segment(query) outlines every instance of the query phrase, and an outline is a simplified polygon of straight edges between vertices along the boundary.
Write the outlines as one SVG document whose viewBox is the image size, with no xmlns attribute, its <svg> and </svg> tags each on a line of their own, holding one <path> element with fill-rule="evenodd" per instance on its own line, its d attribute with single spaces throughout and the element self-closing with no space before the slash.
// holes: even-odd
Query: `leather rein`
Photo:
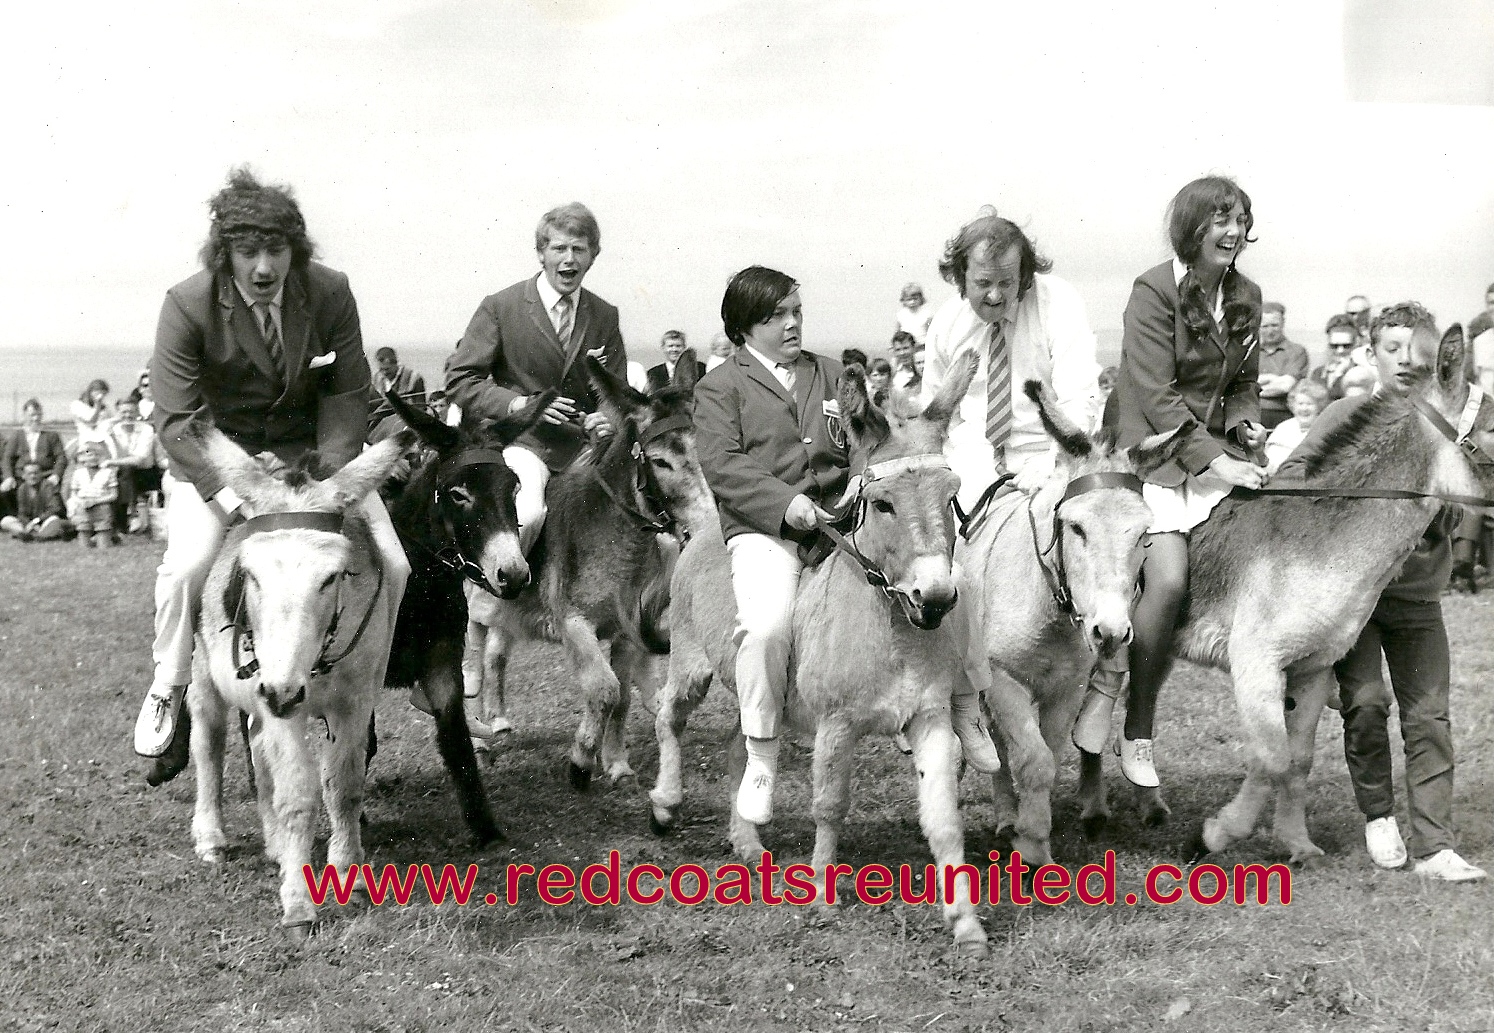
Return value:
<svg viewBox="0 0 1494 1033">
<path fill-rule="evenodd" d="M 925 453 L 867 465 L 854 480 L 853 490 L 829 522 L 816 513 L 816 529 L 830 540 L 836 549 L 844 553 L 860 567 L 868 584 L 878 589 L 885 597 L 909 607 L 916 605 L 907 593 L 896 587 L 877 564 L 866 558 L 855 543 L 855 533 L 863 524 L 867 502 L 863 489 L 867 483 L 912 470 L 930 468 L 949 470 L 950 465 L 942 453 Z M 847 532 L 843 535 L 836 525 L 846 525 Z"/>
<path fill-rule="evenodd" d="M 384 582 L 384 570 L 376 549 L 370 555 L 378 579 L 369 603 L 351 639 L 340 652 L 332 653 L 343 610 L 341 594 L 344 580 L 357 574 L 346 570 L 338 577 L 337 598 L 332 617 L 324 633 L 321 650 L 310 672 L 312 677 L 325 676 L 358 645 L 370 622 Z M 261 515 L 249 519 L 245 525 L 245 536 L 281 530 L 310 530 L 345 536 L 343 513 L 288 512 Z M 247 680 L 259 672 L 259 662 L 254 655 L 253 630 L 248 624 L 245 608 L 245 592 L 240 592 L 231 624 L 224 629 L 232 627 L 231 660 L 238 680 Z M 249 653 L 248 660 L 242 659 L 245 652 Z"/>
<path fill-rule="evenodd" d="M 1407 489 L 1359 487 L 1267 486 L 1259 488 L 1233 487 L 1231 497 L 1246 500 L 1268 497 L 1349 498 L 1366 498 L 1404 500 L 1419 500 L 1434 499 L 1448 503 L 1481 508 L 1494 506 L 1494 499 L 1450 493 L 1425 492 Z M 1477 384 L 1470 384 L 1468 396 L 1456 428 L 1423 398 L 1412 396 L 1406 400 L 1431 423 L 1441 436 L 1458 447 L 1476 469 L 1494 470 L 1494 457 L 1472 440 L 1471 433 L 1477 428 L 1477 418 L 1488 396 Z"/>
<path fill-rule="evenodd" d="M 633 467 L 632 501 L 621 497 L 615 488 L 607 482 L 601 471 L 593 467 L 592 474 L 608 499 L 630 518 L 641 534 L 675 534 L 678 525 L 676 519 L 659 500 L 659 488 L 645 451 L 646 446 L 671 431 L 692 428 L 693 419 L 688 413 L 677 413 L 651 422 L 632 446 Z"/>
</svg>

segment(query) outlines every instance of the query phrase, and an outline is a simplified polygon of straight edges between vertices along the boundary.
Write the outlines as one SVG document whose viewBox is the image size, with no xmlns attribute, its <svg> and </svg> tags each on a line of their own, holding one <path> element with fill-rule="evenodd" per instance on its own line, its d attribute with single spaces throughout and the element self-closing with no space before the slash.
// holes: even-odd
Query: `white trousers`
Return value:
<svg viewBox="0 0 1494 1033">
<path fill-rule="evenodd" d="M 735 671 L 743 734 L 753 738 L 768 739 L 777 737 L 781 729 L 788 677 L 788 663 L 792 641 L 793 607 L 802 568 L 795 544 L 763 534 L 747 533 L 734 536 L 727 543 L 731 563 L 732 583 L 737 605 L 737 630 L 738 652 Z"/>
<path fill-rule="evenodd" d="M 227 530 L 190 482 L 177 481 L 165 507 L 169 543 L 158 571 L 155 589 L 155 639 L 152 649 L 157 683 L 183 686 L 191 681 L 194 633 L 204 583 Z M 360 505 L 384 565 L 386 583 L 393 594 L 390 633 L 411 569 L 389 516 L 376 491 L 366 497 Z"/>
<path fill-rule="evenodd" d="M 551 471 L 541 458 L 524 446 L 510 445 L 503 450 L 504 460 L 515 473 L 519 482 L 516 503 L 521 548 L 526 556 L 542 530 L 546 514 L 545 493 Z"/>
</svg>

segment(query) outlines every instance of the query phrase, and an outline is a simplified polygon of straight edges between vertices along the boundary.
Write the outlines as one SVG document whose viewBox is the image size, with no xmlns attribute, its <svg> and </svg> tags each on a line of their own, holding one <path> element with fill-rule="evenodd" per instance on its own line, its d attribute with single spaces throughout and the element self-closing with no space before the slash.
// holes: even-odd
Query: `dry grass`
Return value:
<svg viewBox="0 0 1494 1033">
<path fill-rule="evenodd" d="M 529 898 L 519 906 L 326 908 L 319 934 L 304 951 L 289 951 L 276 928 L 275 874 L 263 857 L 239 747 L 232 748 L 227 789 L 230 860 L 218 870 L 194 860 L 189 837 L 192 776 L 148 791 L 128 738 L 148 673 L 151 581 L 159 547 L 137 541 L 110 553 L 0 541 L 0 572 L 10 589 L 0 607 L 0 781 L 7 833 L 0 848 L 0 1028 L 282 1030 L 956 1030 L 1153 1028 L 1222 1029 L 1489 1030 L 1494 1024 L 1494 887 L 1436 887 L 1369 865 L 1341 758 L 1337 716 L 1324 718 L 1309 822 L 1328 862 L 1296 877 L 1291 906 L 983 908 L 992 954 L 980 962 L 951 956 L 937 913 L 919 907 L 549 907 Z M 479 894 L 499 887 L 499 869 L 509 861 L 584 865 L 618 848 L 625 863 L 725 862 L 720 773 L 728 712 L 713 699 L 689 733 L 685 825 L 662 841 L 648 833 L 643 789 L 631 786 L 572 793 L 562 763 L 577 711 L 556 651 L 532 650 L 511 666 L 519 728 L 485 775 L 509 842 L 474 852 L 462 828 L 424 718 L 391 693 L 380 705 L 381 750 L 371 774 L 366 840 L 371 862 L 480 864 Z M 1167 829 L 1146 830 L 1112 773 L 1117 815 L 1105 842 L 1090 844 L 1078 833 L 1071 761 L 1061 777 L 1056 854 L 1072 867 L 1116 849 L 1123 894 L 1151 864 L 1182 859 L 1185 841 L 1237 786 L 1239 749 L 1223 680 L 1185 669 L 1164 696 L 1162 771 L 1176 815 Z M 1487 697 L 1494 598 L 1448 599 L 1454 639 L 1454 716 L 1460 762 L 1457 812 L 1466 856 L 1491 864 L 1489 779 L 1494 723 Z M 864 742 L 843 861 L 925 864 L 908 764 L 885 742 Z M 778 819 L 766 838 L 781 860 L 806 858 L 813 836 L 807 808 L 808 750 L 789 750 Z M 964 785 L 970 858 L 992 849 L 989 799 L 970 775 Z M 638 708 L 632 720 L 633 761 L 647 785 L 656 764 L 648 715 Z M 1257 837 L 1222 862 L 1282 858 L 1277 845 Z"/>
</svg>

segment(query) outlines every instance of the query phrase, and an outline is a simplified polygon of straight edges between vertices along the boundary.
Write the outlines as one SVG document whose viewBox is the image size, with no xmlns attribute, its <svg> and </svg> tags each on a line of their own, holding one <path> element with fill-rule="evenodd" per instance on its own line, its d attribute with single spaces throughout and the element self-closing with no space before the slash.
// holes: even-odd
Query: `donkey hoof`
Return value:
<svg viewBox="0 0 1494 1033">
<path fill-rule="evenodd" d="M 592 778 L 592 773 L 590 769 L 569 761 L 568 770 L 568 781 L 573 790 L 580 792 L 588 791 Z"/>
<path fill-rule="evenodd" d="M 1308 846 L 1295 849 L 1290 858 L 1290 864 L 1302 871 L 1308 871 L 1320 869 L 1326 865 L 1327 861 L 1325 853 L 1315 845 L 1309 844 Z"/>
<path fill-rule="evenodd" d="M 1095 840 L 1103 837 L 1108 827 L 1109 816 L 1103 813 L 1084 816 L 1081 821 L 1081 825 L 1084 836 L 1088 839 Z"/>
<path fill-rule="evenodd" d="M 1143 822 L 1147 827 L 1156 828 L 1166 825 L 1171 815 L 1171 808 L 1159 798 L 1154 798 L 1146 801 L 1143 817 Z"/>
<path fill-rule="evenodd" d="M 980 959 L 989 956 L 989 948 L 985 939 L 979 940 L 969 940 L 957 942 L 955 948 L 958 955 L 965 958 Z"/>
<path fill-rule="evenodd" d="M 313 923 L 308 921 L 282 924 L 282 933 L 287 943 L 294 947 L 300 947 L 306 944 L 311 936 Z"/>
<path fill-rule="evenodd" d="M 224 847 L 219 846 L 198 849 L 197 853 L 200 859 L 205 862 L 214 865 L 218 865 L 226 862 L 226 851 Z"/>
<path fill-rule="evenodd" d="M 663 812 L 651 808 L 649 816 L 650 831 L 657 837 L 665 837 L 670 835 L 674 832 L 675 824 L 675 816 L 668 812 Z"/>
<path fill-rule="evenodd" d="M 1202 828 L 1191 839 L 1187 845 L 1185 859 L 1186 863 L 1191 864 L 1195 863 L 1206 857 L 1212 852 L 1207 843 Z"/>
</svg>

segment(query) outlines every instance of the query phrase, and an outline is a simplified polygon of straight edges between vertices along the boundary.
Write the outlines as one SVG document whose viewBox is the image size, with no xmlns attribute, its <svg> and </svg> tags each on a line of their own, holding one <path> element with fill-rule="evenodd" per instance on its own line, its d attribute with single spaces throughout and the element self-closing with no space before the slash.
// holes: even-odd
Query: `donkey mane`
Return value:
<svg viewBox="0 0 1494 1033">
<path fill-rule="evenodd" d="M 1357 407 L 1345 420 L 1303 453 L 1306 476 L 1310 478 L 1330 473 L 1365 474 L 1372 472 L 1377 456 L 1373 446 L 1412 415 L 1413 410 L 1405 398 L 1393 392 L 1383 391 Z M 1430 371 L 1419 371 L 1409 386 L 1411 392 L 1419 391 L 1430 375 Z"/>
</svg>

